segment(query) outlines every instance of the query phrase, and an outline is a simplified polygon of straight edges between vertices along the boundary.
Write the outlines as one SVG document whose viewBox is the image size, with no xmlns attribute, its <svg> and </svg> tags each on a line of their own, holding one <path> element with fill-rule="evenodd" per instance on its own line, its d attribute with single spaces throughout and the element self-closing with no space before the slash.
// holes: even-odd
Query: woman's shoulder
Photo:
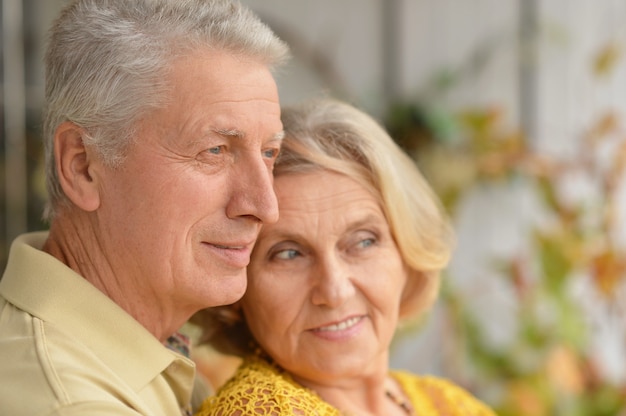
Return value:
<svg viewBox="0 0 626 416">
<path fill-rule="evenodd" d="M 306 415 L 325 414 L 332 415 L 333 408 L 323 401 L 314 393 L 296 384 L 289 376 L 276 366 L 258 357 L 247 357 L 232 377 L 219 389 L 215 395 L 206 399 L 196 416 L 246 415 L 251 414 L 283 414 Z"/>
<path fill-rule="evenodd" d="M 454 416 L 496 416 L 494 412 L 484 403 L 463 388 L 446 379 L 433 376 L 420 376 L 404 371 L 393 371 L 392 374 L 400 384 L 413 403 L 417 414 L 442 414 Z"/>
</svg>

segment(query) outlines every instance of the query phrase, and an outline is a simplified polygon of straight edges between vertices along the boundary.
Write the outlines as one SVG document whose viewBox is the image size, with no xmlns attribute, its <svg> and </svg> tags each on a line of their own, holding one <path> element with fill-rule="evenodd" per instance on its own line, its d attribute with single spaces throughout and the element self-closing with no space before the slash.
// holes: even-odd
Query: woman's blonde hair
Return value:
<svg viewBox="0 0 626 416">
<path fill-rule="evenodd" d="M 328 98 L 314 100 L 302 105 L 285 108 L 282 117 L 285 133 L 281 152 L 274 169 L 275 177 L 292 173 L 325 170 L 346 175 L 356 180 L 378 199 L 385 215 L 398 248 L 409 271 L 409 275 L 401 303 L 401 317 L 420 315 L 431 307 L 438 294 L 441 270 L 446 266 L 451 255 L 453 236 L 450 224 L 438 199 L 419 171 L 414 161 L 399 147 L 382 127 L 370 116 L 349 104 Z M 235 305 L 205 309 L 195 316 L 193 320 L 204 328 L 204 340 L 224 353 L 242 355 L 249 353 L 254 346 L 254 341 Z"/>
</svg>

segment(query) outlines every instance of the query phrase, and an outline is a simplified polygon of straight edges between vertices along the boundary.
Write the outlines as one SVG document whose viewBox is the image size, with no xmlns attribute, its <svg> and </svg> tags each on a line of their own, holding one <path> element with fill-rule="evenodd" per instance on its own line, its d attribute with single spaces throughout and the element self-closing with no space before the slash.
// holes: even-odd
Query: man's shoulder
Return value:
<svg viewBox="0 0 626 416">
<path fill-rule="evenodd" d="M 167 378 L 155 370 L 156 377 L 145 382 L 134 372 L 127 378 L 95 352 L 94 346 L 50 322 L 45 321 L 22 310 L 0 298 L 0 386 L 0 408 L 3 414 L 19 415 L 54 414 L 72 415 L 77 414 L 101 415 L 180 414 L 180 407 Z M 128 357 L 119 357 L 119 366 L 125 365 L 134 368 Z"/>
<path fill-rule="evenodd" d="M 88 349 L 73 340 L 70 334 L 66 334 L 56 328 L 1 299 L 0 304 L 0 371 L 4 376 L 0 380 L 0 407 L 5 410 L 12 410 L 7 414 L 45 414 L 53 409 L 71 405 L 82 400 L 97 401 L 106 398 L 101 395 L 110 396 L 110 392 L 105 393 L 102 386 L 106 384 L 107 370 Z"/>
</svg>

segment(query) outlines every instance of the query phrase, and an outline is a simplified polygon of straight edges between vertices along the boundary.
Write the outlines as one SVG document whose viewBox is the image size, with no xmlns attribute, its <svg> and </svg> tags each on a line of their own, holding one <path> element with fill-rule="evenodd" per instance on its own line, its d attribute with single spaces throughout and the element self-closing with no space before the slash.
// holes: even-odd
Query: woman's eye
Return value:
<svg viewBox="0 0 626 416">
<path fill-rule="evenodd" d="M 375 239 L 373 238 L 367 238 L 360 241 L 359 241 L 358 245 L 362 248 L 366 248 L 371 246 L 374 245 L 375 241 Z"/>
<path fill-rule="evenodd" d="M 276 252 L 272 257 L 281 260 L 290 260 L 295 258 L 299 256 L 300 253 L 296 250 L 292 249 L 287 249 Z"/>
</svg>

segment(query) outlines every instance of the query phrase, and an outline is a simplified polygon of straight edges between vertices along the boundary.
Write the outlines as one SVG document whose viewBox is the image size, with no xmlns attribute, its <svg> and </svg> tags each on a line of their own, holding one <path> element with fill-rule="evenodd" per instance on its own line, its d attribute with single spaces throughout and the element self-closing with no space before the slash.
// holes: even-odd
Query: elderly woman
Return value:
<svg viewBox="0 0 626 416">
<path fill-rule="evenodd" d="M 438 292 L 440 271 L 447 264 L 451 249 L 451 230 L 437 199 L 412 161 L 371 117 L 349 105 L 331 100 L 321 100 L 283 111 L 285 134 L 282 151 L 274 170 L 280 217 L 277 223 L 264 226 L 253 251 L 248 269 L 248 287 L 243 299 L 232 306 L 209 309 L 195 317 L 206 328 L 205 339 L 220 351 L 245 358 L 234 376 L 213 396 L 205 401 L 199 415 L 293 415 L 494 415 L 491 410 L 464 390 L 445 380 L 389 370 L 389 348 L 399 320 L 423 313 L 431 306 Z"/>
</svg>

